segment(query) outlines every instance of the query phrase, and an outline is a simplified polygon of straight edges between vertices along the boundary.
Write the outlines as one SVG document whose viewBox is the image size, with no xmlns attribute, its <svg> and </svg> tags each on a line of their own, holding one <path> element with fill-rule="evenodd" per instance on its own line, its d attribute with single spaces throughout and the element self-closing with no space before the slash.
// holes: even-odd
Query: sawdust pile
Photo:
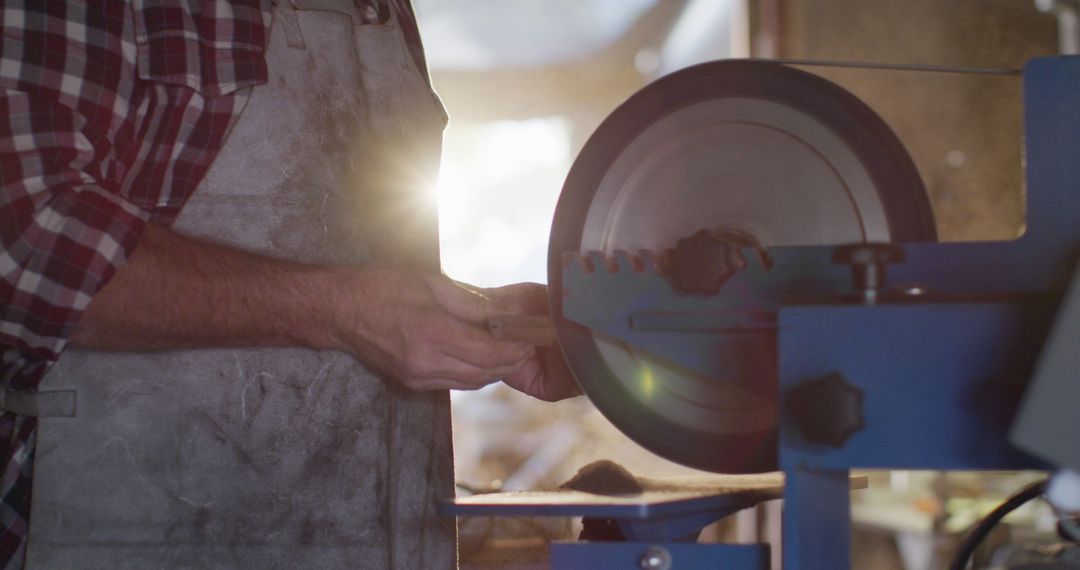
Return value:
<svg viewBox="0 0 1080 570">
<path fill-rule="evenodd" d="M 577 473 L 558 488 L 602 495 L 629 495 L 642 493 L 645 489 L 641 482 L 623 466 L 610 460 L 599 460 L 588 464 L 579 469 Z"/>
</svg>

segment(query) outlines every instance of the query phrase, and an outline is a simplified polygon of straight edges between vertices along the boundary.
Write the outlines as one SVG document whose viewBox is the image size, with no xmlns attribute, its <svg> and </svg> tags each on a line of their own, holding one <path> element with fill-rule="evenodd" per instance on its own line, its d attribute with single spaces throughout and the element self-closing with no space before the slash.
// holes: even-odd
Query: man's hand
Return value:
<svg viewBox="0 0 1080 570">
<path fill-rule="evenodd" d="M 486 323 L 491 318 L 513 314 L 515 306 L 466 288 L 443 276 L 424 275 L 384 268 L 340 269 L 343 279 L 340 291 L 335 329 L 340 349 L 350 352 L 414 390 L 437 389 L 475 389 L 501 379 L 508 378 L 535 358 L 533 347 L 525 341 L 496 339 L 487 330 Z"/>
<path fill-rule="evenodd" d="M 506 384 L 524 393 L 546 401 L 555 401 L 582 394 L 558 347 L 553 345 L 540 346 L 508 376 L 504 380 Z M 484 289 L 479 291 L 493 300 L 502 308 L 515 315 L 550 315 L 546 286 L 534 283 L 521 283 L 498 288 Z"/>
</svg>

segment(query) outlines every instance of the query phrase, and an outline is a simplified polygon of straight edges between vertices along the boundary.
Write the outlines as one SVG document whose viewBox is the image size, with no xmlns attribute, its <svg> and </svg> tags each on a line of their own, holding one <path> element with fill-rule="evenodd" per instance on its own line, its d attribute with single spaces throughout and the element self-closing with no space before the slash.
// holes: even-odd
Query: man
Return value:
<svg viewBox="0 0 1080 570">
<path fill-rule="evenodd" d="M 173 363 L 179 357 L 204 392 L 224 384 L 248 421 L 249 378 L 242 371 L 274 357 L 274 351 L 190 351 L 226 347 L 295 347 L 344 353 L 411 390 L 474 389 L 499 379 L 529 394 L 551 401 L 577 393 L 559 354 L 520 341 L 495 339 L 484 328 L 488 318 L 546 311 L 544 288 L 528 284 L 474 291 L 437 274 L 430 215 L 410 224 L 405 193 L 416 192 L 412 172 L 431 168 L 432 153 L 422 160 L 388 152 L 431 148 L 429 135 L 442 129 L 438 119 L 416 128 L 400 126 L 425 105 L 413 95 L 427 78 L 411 9 L 405 1 L 342 2 L 341 14 L 294 13 L 292 4 L 251 1 L 228 3 L 102 3 L 89 6 L 56 2 L 4 6 L 0 77 L 5 90 L 0 111 L 0 301 L 0 348 L 8 402 L 0 424 L 4 441 L 0 549 L 11 566 L 20 564 L 28 525 L 35 432 L 51 403 L 24 396 L 46 378 L 59 383 L 115 361 L 127 363 L 105 376 L 122 375 L 132 362 Z M 318 180 L 320 173 L 286 177 L 290 182 L 255 200 L 236 229 L 214 220 L 230 202 L 206 202 L 205 217 L 189 205 L 261 179 L 249 172 L 239 181 L 227 177 L 245 161 L 249 148 L 261 143 L 252 134 L 274 118 L 273 99 L 312 66 L 325 30 L 336 27 L 348 33 L 361 59 L 339 73 L 370 70 L 329 104 L 362 91 L 366 98 L 338 107 L 321 126 L 290 126 L 299 141 L 309 129 L 323 142 L 363 106 L 369 115 L 346 129 L 343 142 L 318 149 L 317 165 L 329 170 L 326 195 L 341 208 L 317 208 L 295 193 L 297 179 Z M 131 452 L 134 439 L 108 431 L 96 439 L 105 443 L 88 458 L 72 450 L 54 453 L 69 478 L 96 469 L 93 459 L 121 447 L 134 464 L 148 455 Z M 79 416 L 125 411 L 117 396 L 145 379 L 107 379 L 88 372 L 109 397 L 97 408 L 93 389 L 79 393 Z M 327 369 L 341 368 L 335 357 L 292 352 L 283 362 L 310 361 L 288 378 L 304 378 L 308 397 Z M 237 232 L 261 228 L 282 211 L 324 216 L 310 223 L 266 230 L 267 239 L 232 238 Z M 354 370 L 333 381 L 345 395 L 351 382 L 380 397 L 391 397 Z M 155 403 L 185 418 L 206 412 L 205 401 Z M 124 353 L 79 355 L 77 364 L 50 370 L 67 347 Z M 264 391 L 278 388 L 269 369 L 257 373 Z M 130 351 L 179 351 L 166 358 L 131 356 Z M 244 386 L 221 373 L 234 358 Z M 253 453 L 267 446 L 253 444 L 237 452 L 249 464 Z M 404 71 L 384 82 L 379 70 L 397 66 Z M 206 467 L 181 464 L 185 481 Z M 270 434 L 280 434 L 286 414 L 276 414 Z M 49 445 L 59 449 L 79 428 Z M 195 522 L 207 516 L 205 508 L 192 510 Z M 388 234 L 419 232 L 383 243 Z M 171 490 L 171 500 L 197 501 Z M 102 418 L 112 431 L 125 422 Z M 322 100 L 298 99 L 306 110 Z M 144 414 L 135 429 L 152 428 Z M 342 417 L 360 422 L 346 405 Z M 275 40 L 266 52 L 272 20 Z"/>
</svg>

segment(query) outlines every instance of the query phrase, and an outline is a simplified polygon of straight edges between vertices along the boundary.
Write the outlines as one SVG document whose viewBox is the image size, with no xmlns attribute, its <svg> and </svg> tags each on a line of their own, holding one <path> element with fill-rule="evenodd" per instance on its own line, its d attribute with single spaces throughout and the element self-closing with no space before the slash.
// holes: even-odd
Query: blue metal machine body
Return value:
<svg viewBox="0 0 1080 570">
<path fill-rule="evenodd" d="M 965 303 L 861 306 L 827 305 L 784 307 L 780 314 L 780 376 L 783 395 L 792 387 L 827 374 L 838 374 L 863 393 L 864 426 L 839 447 L 807 443 L 789 417 L 781 417 L 780 463 L 786 474 L 783 557 L 785 568 L 835 570 L 849 568 L 849 468 L 869 468 L 959 470 L 1042 469 L 1044 464 L 1007 443 L 1007 431 L 1053 315 L 1053 302 Z"/>
<path fill-rule="evenodd" d="M 839 447 L 808 443 L 788 417 L 782 415 L 780 457 L 781 468 L 843 469 L 860 468 L 961 470 L 966 469 L 1038 469 L 1044 466 L 1007 443 L 1007 432 L 1053 315 L 1053 302 L 1033 300 L 1027 302 L 858 305 L 815 305 L 788 307 L 781 309 L 779 359 L 782 394 L 804 382 L 837 373 L 863 394 L 862 409 L 866 424 Z"/>
<path fill-rule="evenodd" d="M 786 474 L 783 557 L 785 569 L 849 569 L 849 468 L 959 469 L 1001 469 L 1044 468 L 1039 461 L 1009 444 L 1006 433 L 1055 311 L 1057 300 L 1072 274 L 1080 241 L 1080 56 L 1031 60 L 1024 70 L 1027 229 L 1021 238 L 1008 242 L 905 244 L 906 262 L 889 267 L 889 284 L 920 284 L 932 293 L 901 302 L 858 305 L 841 296 L 851 292 L 850 268 L 832 263 L 833 246 L 772 247 L 773 270 L 755 264 L 728 281 L 719 295 L 708 299 L 680 296 L 664 277 L 624 256 L 615 260 L 623 270 L 610 274 L 599 257 L 576 264 L 577 252 L 569 253 L 564 278 L 564 316 L 597 332 L 623 341 L 715 378 L 716 362 L 739 348 L 738 338 L 777 333 L 776 370 L 746 370 L 748 379 L 766 375 L 778 379 L 782 395 L 800 384 L 835 372 L 864 393 L 864 427 L 838 447 L 807 443 L 789 417 L 781 414 L 779 460 Z M 712 567 L 721 567 L 726 551 L 717 549 Z M 578 556 L 594 555 L 577 549 Z"/>
<path fill-rule="evenodd" d="M 564 543 L 552 548 L 550 567 L 562 570 L 594 570 L 606 568 L 633 569 L 642 567 L 641 562 L 650 548 L 655 548 L 654 544 L 639 542 L 594 542 L 590 543 Z M 769 566 L 769 549 L 764 545 L 711 545 L 676 543 L 663 546 L 670 560 L 672 569 L 701 569 L 718 568 L 736 570 L 767 570 Z"/>
</svg>

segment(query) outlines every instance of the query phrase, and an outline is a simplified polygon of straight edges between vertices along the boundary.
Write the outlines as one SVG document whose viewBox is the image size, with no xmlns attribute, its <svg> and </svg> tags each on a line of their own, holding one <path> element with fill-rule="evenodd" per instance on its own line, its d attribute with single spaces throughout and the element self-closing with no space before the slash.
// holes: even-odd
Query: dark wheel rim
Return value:
<svg viewBox="0 0 1080 570">
<path fill-rule="evenodd" d="M 580 385 L 597 408 L 621 431 L 650 451 L 684 465 L 715 472 L 744 473 L 774 470 L 777 466 L 775 429 L 745 433 L 712 433 L 694 429 L 663 416 L 633 397 L 608 366 L 590 330 L 562 317 L 562 252 L 582 250 L 586 221 L 601 181 L 626 147 L 650 127 L 683 110 L 701 103 L 742 99 L 777 103 L 813 118 L 842 140 L 871 178 L 886 221 L 889 240 L 896 242 L 936 240 L 933 216 L 922 181 L 909 155 L 893 132 L 870 108 L 840 87 L 817 76 L 778 64 L 763 62 L 725 61 L 704 64 L 677 72 L 642 89 L 613 112 L 589 139 L 570 171 L 557 205 L 549 246 L 549 293 L 560 345 Z"/>
</svg>

